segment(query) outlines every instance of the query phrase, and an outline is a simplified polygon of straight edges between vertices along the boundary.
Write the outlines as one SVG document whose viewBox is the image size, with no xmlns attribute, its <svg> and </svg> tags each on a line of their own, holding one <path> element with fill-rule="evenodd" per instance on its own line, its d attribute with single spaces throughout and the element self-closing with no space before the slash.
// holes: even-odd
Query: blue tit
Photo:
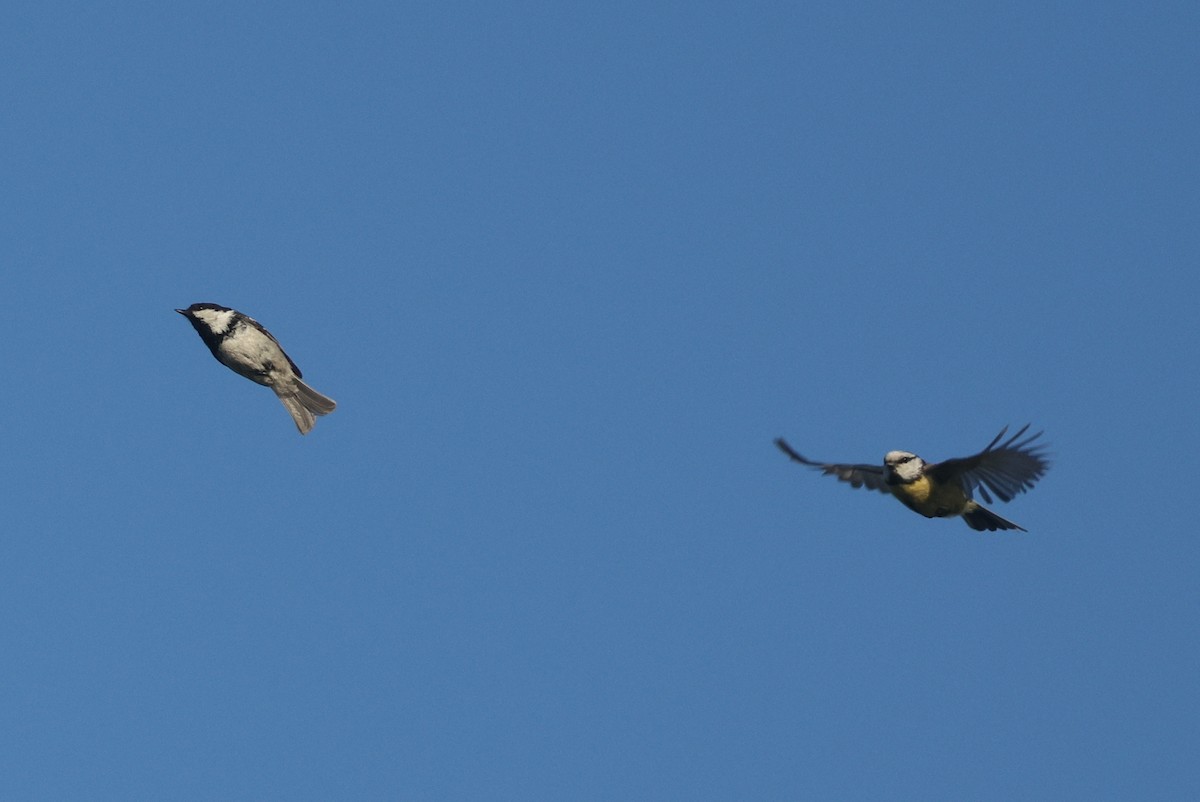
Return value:
<svg viewBox="0 0 1200 802">
<path fill-rule="evenodd" d="M 1041 432 L 1026 436 L 1028 424 L 1002 443 L 1007 426 L 980 452 L 969 457 L 952 459 L 937 463 L 927 463 L 917 455 L 904 451 L 890 451 L 885 455 L 883 465 L 822 463 L 806 459 L 781 438 L 775 440 L 776 445 L 791 459 L 848 483 L 855 488 L 863 487 L 892 495 L 912 510 L 928 518 L 961 517 L 973 529 L 980 531 L 1012 530 L 1027 531 L 1022 527 L 998 515 L 974 500 L 975 492 L 987 503 L 993 503 L 992 495 L 1005 503 L 1031 488 L 1050 467 L 1042 443 L 1037 442 Z"/>
</svg>

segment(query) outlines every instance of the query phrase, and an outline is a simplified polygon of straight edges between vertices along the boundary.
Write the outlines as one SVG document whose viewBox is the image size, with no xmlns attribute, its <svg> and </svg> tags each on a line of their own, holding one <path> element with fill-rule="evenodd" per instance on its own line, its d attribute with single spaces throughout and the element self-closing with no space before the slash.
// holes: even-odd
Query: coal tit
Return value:
<svg viewBox="0 0 1200 802">
<path fill-rule="evenodd" d="M 315 424 L 315 416 L 326 415 L 335 409 L 335 402 L 312 389 L 301 380 L 303 374 L 282 349 L 273 336 L 258 322 L 235 310 L 211 303 L 196 303 L 187 308 L 174 310 L 188 319 L 217 360 L 235 372 L 257 383 L 272 388 L 294 420 L 301 434 L 307 434 Z"/>
</svg>

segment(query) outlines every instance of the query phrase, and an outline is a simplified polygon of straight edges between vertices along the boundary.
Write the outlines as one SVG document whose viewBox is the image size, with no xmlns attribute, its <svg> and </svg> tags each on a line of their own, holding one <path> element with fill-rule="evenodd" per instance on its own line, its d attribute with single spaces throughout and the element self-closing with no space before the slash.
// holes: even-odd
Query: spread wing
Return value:
<svg viewBox="0 0 1200 802">
<path fill-rule="evenodd" d="M 885 484 L 884 470 L 881 466 L 862 464 L 836 464 L 815 462 L 804 457 L 796 451 L 782 438 L 778 438 L 773 442 L 792 460 L 804 465 L 821 470 L 822 474 L 831 475 L 855 488 L 865 487 L 871 490 L 889 492 Z"/>
<path fill-rule="evenodd" d="M 1017 495 L 1030 489 L 1050 466 L 1044 452 L 1045 444 L 1034 442 L 1041 436 L 1041 432 L 1022 438 L 1030 425 L 1026 425 L 1004 442 L 999 443 L 1007 431 L 1007 425 L 984 450 L 970 457 L 947 460 L 927 467 L 925 472 L 937 481 L 958 483 L 969 496 L 977 489 L 984 502 L 993 503 L 990 493 L 1007 503 Z"/>
</svg>

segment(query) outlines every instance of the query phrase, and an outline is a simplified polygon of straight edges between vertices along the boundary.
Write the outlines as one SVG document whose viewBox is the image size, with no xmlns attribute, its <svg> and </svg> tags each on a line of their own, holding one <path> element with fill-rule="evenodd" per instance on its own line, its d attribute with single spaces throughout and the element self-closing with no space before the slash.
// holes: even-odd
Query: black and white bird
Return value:
<svg viewBox="0 0 1200 802">
<path fill-rule="evenodd" d="M 856 488 L 863 487 L 892 495 L 914 511 L 929 518 L 961 516 L 971 529 L 992 531 L 1013 529 L 1027 531 L 1020 526 L 1003 518 L 973 499 L 976 491 L 986 503 L 992 503 L 991 493 L 1005 503 L 1033 486 L 1050 467 L 1042 444 L 1036 442 L 1042 432 L 1024 437 L 1028 424 L 1004 442 L 1000 442 L 1008 430 L 1006 426 L 981 452 L 968 457 L 951 459 L 938 463 L 927 463 L 915 454 L 903 451 L 890 451 L 884 456 L 884 465 L 822 463 L 806 459 L 781 438 L 775 440 L 776 445 L 794 461 L 832 475 Z"/>
<path fill-rule="evenodd" d="M 336 408 L 335 402 L 314 390 L 302 381 L 302 373 L 269 332 L 255 320 L 235 310 L 211 303 L 195 303 L 187 308 L 174 310 L 188 319 L 217 360 L 235 372 L 274 391 L 290 414 L 301 434 L 307 434 L 315 425 L 315 416 L 327 415 Z"/>
</svg>

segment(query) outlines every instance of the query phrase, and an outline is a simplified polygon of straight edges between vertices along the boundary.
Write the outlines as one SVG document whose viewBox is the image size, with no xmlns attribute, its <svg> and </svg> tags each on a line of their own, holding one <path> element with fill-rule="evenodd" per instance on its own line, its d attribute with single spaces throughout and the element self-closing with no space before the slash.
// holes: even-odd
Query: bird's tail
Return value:
<svg viewBox="0 0 1200 802">
<path fill-rule="evenodd" d="M 279 398 L 292 417 L 301 434 L 307 434 L 315 424 L 315 416 L 323 416 L 335 410 L 336 404 L 333 400 L 317 392 L 300 380 L 296 378 L 294 392 L 288 393 L 280 393 Z"/>
<path fill-rule="evenodd" d="M 967 510 L 962 513 L 962 517 L 971 528 L 977 531 L 1016 530 L 1027 532 L 1024 528 L 1002 517 L 973 501 L 969 501 Z"/>
</svg>

